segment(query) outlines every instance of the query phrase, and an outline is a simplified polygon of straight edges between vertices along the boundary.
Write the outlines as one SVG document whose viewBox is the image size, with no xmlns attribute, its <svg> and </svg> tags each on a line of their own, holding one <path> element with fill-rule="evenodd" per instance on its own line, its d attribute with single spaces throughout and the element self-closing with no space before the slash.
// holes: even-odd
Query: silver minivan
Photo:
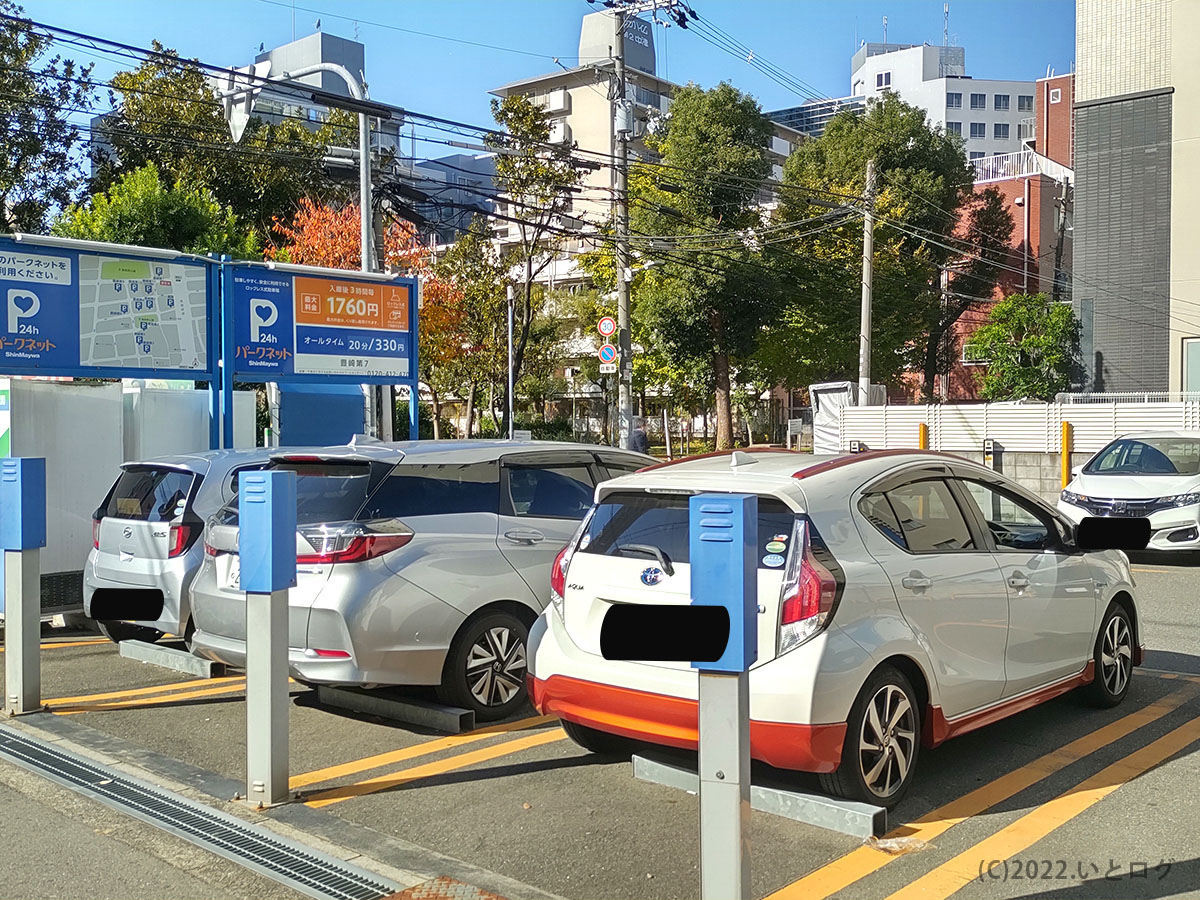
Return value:
<svg viewBox="0 0 1200 900">
<path fill-rule="evenodd" d="M 652 457 L 611 448 L 565 443 L 455 440 L 368 444 L 278 453 L 270 465 L 297 472 L 297 585 L 289 594 L 289 661 L 292 677 L 309 684 L 376 685 L 436 685 L 443 700 L 473 711 L 483 721 L 510 715 L 524 702 L 527 630 L 549 601 L 551 566 L 559 550 L 569 542 L 590 507 L 596 484 L 656 462 Z M 193 653 L 237 667 L 246 664 L 245 596 L 240 587 L 237 504 L 232 502 L 210 519 L 205 538 L 205 559 L 192 585 Z"/>
<path fill-rule="evenodd" d="M 272 450 L 259 448 L 246 450 L 214 450 L 126 463 L 93 517 L 93 544 L 84 571 L 84 611 L 112 641 L 133 640 L 156 641 L 167 632 L 190 640 L 192 630 L 187 590 L 203 557 L 201 537 L 205 520 L 235 495 L 239 473 L 264 467 Z"/>
</svg>

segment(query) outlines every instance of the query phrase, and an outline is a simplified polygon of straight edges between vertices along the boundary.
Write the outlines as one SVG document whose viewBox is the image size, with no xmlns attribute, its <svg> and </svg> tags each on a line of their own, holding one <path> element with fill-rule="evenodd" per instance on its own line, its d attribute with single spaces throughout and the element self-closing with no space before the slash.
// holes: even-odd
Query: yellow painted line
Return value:
<svg viewBox="0 0 1200 900">
<path fill-rule="evenodd" d="M 1185 573 L 1188 569 L 1182 568 L 1154 567 L 1131 566 L 1131 570 L 1135 572 L 1170 573 Z"/>
<path fill-rule="evenodd" d="M 560 727 L 549 731 L 514 739 L 495 745 L 396 772 L 347 786 L 334 788 L 319 792 L 306 799 L 306 805 L 317 808 L 326 806 L 352 798 L 385 790 L 424 778 L 434 776 L 536 747 L 565 739 L 566 735 Z"/>
<path fill-rule="evenodd" d="M 1028 763 L 928 813 L 910 824 L 900 826 L 889 833 L 888 837 L 913 837 L 929 842 L 962 821 L 983 812 L 1092 753 L 1169 714 L 1196 696 L 1196 689 L 1184 688 Z M 768 900 L 824 900 L 900 857 L 866 846 L 862 846 L 801 878 L 769 896 Z"/>
<path fill-rule="evenodd" d="M 1026 849 L 1094 805 L 1125 784 L 1200 740 L 1200 718 L 1194 718 L 1146 746 L 1134 751 L 1124 759 L 1112 764 L 941 865 L 891 895 L 887 900 L 944 900 L 979 876 L 981 862 L 985 867 L 990 860 L 1006 860 Z"/>
<path fill-rule="evenodd" d="M 555 716 L 535 716 L 508 723 L 490 726 L 464 733 L 436 739 L 403 748 L 293 776 L 288 784 L 292 790 L 305 786 L 393 764 L 417 757 L 442 751 L 510 732 L 520 730 L 555 721 Z"/>
<path fill-rule="evenodd" d="M 111 701 L 92 704 L 80 704 L 56 708 L 51 706 L 51 712 L 62 715 L 69 715 L 95 711 L 107 711 L 133 708 L 149 705 L 164 705 L 222 694 L 229 694 L 245 690 L 245 683 L 223 685 L 202 690 L 197 690 L 160 696 L 147 697 L 125 701 Z"/>
<path fill-rule="evenodd" d="M 40 644 L 40 649 L 44 650 L 60 648 L 98 645 L 103 644 L 111 644 L 112 642 L 106 639 L 98 639 L 96 640 L 90 640 L 63 642 L 46 642 Z M 0 653 L 4 652 L 4 648 L 0 646 Z"/>
<path fill-rule="evenodd" d="M 167 684 L 150 686 L 132 689 L 78 696 L 53 698 L 44 702 L 48 704 L 62 704 L 113 699 L 118 698 L 125 698 L 190 689 L 206 685 L 228 684 L 234 682 L 244 682 L 244 676 L 227 676 L 219 678 L 191 680 Z"/>
</svg>

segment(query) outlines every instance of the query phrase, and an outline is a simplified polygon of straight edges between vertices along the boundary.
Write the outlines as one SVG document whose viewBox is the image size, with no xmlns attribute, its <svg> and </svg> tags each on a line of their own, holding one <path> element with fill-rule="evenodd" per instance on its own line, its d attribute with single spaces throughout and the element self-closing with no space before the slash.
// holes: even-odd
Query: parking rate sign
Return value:
<svg viewBox="0 0 1200 900">
<path fill-rule="evenodd" d="M 403 379 L 409 377 L 412 331 L 408 313 L 412 281 L 372 282 L 270 271 L 257 267 L 241 267 L 233 272 L 234 336 L 234 372 L 262 376 L 313 375 Z"/>
</svg>

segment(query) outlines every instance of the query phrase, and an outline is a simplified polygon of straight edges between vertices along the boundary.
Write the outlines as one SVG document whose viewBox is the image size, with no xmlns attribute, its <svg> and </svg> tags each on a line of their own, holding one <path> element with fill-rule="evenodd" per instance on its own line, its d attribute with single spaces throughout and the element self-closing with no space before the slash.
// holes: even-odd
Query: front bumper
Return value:
<svg viewBox="0 0 1200 900">
<path fill-rule="evenodd" d="M 1157 550 L 1185 550 L 1200 549 L 1200 504 L 1158 511 L 1148 516 L 1151 526 L 1151 538 L 1146 549 Z M 1058 510 L 1076 524 L 1093 515 L 1087 510 L 1059 499 L 1057 506 Z"/>
</svg>

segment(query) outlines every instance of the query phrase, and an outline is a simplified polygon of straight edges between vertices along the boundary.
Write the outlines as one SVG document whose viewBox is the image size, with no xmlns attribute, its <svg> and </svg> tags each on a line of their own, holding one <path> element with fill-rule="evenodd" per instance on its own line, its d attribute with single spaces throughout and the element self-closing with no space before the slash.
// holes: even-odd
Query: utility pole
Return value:
<svg viewBox="0 0 1200 900">
<path fill-rule="evenodd" d="M 514 360 L 514 288 L 510 283 L 507 287 L 507 408 L 508 430 L 507 437 L 510 441 L 514 439 L 515 419 L 514 378 L 513 364 Z"/>
<path fill-rule="evenodd" d="M 614 62 L 615 72 L 614 136 L 616 144 L 615 197 L 617 202 L 616 219 L 616 259 L 618 322 L 618 419 L 619 447 L 629 449 L 632 430 L 632 354 L 630 312 L 630 286 L 628 176 L 628 141 L 632 134 L 633 124 L 632 108 L 626 97 L 626 81 L 624 55 L 626 16 L 623 6 L 617 6 L 614 10 L 616 25 Z"/>
<path fill-rule="evenodd" d="M 875 160 L 867 161 L 863 235 L 861 315 L 860 324 L 859 384 L 857 405 L 864 406 L 868 404 L 871 378 L 871 344 L 872 308 L 874 198 L 876 183 Z"/>
</svg>

